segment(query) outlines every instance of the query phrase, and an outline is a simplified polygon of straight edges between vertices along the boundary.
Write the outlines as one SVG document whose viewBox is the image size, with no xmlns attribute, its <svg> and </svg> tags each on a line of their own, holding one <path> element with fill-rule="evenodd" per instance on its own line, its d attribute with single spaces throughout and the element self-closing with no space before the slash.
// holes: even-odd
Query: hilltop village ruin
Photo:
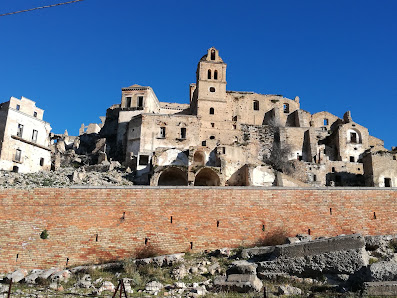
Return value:
<svg viewBox="0 0 397 298">
<path fill-rule="evenodd" d="M 325 111 L 312 114 L 300 108 L 299 98 L 289 99 L 279 95 L 268 95 L 249 92 L 226 91 L 226 64 L 219 55 L 219 51 L 212 47 L 199 61 L 196 73 L 196 83 L 190 85 L 190 104 L 160 102 L 151 87 L 134 85 L 122 89 L 121 102 L 110 107 L 99 124 L 81 125 L 79 136 L 50 133 L 51 126 L 43 120 L 43 110 L 36 107 L 34 102 L 24 97 L 20 100 L 13 97 L 0 106 L 0 169 L 22 173 L 53 170 L 72 164 L 76 169 L 83 168 L 95 169 L 95 165 L 100 166 L 115 162 L 129 174 L 129 179 L 136 185 L 167 186 L 274 186 L 294 187 L 317 186 L 348 186 L 393 187 L 397 186 L 397 150 L 394 146 L 391 151 L 384 148 L 383 141 L 369 134 L 368 129 L 355 122 L 349 110 L 341 118 Z"/>
</svg>

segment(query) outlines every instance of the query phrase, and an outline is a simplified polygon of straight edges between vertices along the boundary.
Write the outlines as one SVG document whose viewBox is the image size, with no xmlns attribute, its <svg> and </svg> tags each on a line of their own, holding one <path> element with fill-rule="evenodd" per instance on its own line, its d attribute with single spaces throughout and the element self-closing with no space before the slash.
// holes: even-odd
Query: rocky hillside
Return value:
<svg viewBox="0 0 397 298">
<path fill-rule="evenodd" d="M 119 284 L 122 280 L 127 297 L 257 297 L 288 296 L 329 297 L 397 295 L 397 236 L 373 236 L 363 237 L 359 235 L 342 236 L 312 240 L 306 235 L 287 238 L 288 244 L 232 250 L 226 248 L 199 254 L 184 253 L 151 257 L 156 252 L 154 248 L 149 246 L 138 254 L 141 258 L 100 265 L 82 266 L 64 269 L 56 268 L 44 270 L 37 269 L 30 272 L 20 268 L 14 272 L 0 276 L 0 293 L 8 293 L 9 283 L 13 281 L 11 288 L 12 297 L 111 297 L 117 289 L 120 294 Z"/>
</svg>

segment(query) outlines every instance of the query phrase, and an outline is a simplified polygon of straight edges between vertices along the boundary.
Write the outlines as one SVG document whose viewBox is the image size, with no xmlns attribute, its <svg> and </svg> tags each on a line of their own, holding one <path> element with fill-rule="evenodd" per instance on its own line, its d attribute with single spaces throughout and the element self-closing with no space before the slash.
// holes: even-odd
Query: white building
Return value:
<svg viewBox="0 0 397 298">
<path fill-rule="evenodd" d="M 51 158 L 50 139 L 49 135 L 51 130 L 50 124 L 42 120 L 43 116 L 44 110 L 37 108 L 35 102 L 24 97 L 18 99 L 12 96 L 9 101 L 0 104 L 0 170 L 5 170 L 23 173 L 34 172 L 51 169 Z"/>
</svg>

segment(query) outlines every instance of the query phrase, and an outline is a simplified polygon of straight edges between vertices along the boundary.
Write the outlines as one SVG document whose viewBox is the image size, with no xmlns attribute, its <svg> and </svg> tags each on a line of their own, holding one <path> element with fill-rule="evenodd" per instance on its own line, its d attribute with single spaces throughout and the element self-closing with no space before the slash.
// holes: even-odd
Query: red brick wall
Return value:
<svg viewBox="0 0 397 298">
<path fill-rule="evenodd" d="M 367 235 L 397 233 L 397 192 L 392 189 L 365 189 L 361 188 L 313 189 L 205 188 L 149 188 L 70 189 L 1 190 L 0 195 L 0 272 L 13 270 L 18 267 L 31 269 L 55 266 L 64 267 L 69 257 L 69 265 L 89 263 L 127 257 L 144 246 L 145 239 L 165 252 L 180 252 L 190 250 L 190 242 L 193 242 L 193 251 L 223 247 L 234 247 L 251 245 L 273 231 L 284 228 L 290 235 L 311 231 L 312 236 L 332 236 L 345 233 L 360 233 Z M 48 230 L 49 238 L 45 240 L 40 238 L 40 234 L 44 229 Z M 121 219 L 125 211 L 125 219 Z"/>
</svg>

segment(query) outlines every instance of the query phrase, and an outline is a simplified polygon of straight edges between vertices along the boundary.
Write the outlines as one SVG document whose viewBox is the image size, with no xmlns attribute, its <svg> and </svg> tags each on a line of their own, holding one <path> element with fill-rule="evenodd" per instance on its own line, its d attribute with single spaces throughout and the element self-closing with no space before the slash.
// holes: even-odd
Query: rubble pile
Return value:
<svg viewBox="0 0 397 298">
<path fill-rule="evenodd" d="M 0 171 L 0 188 L 6 188 L 27 189 L 49 187 L 64 188 L 72 186 L 84 185 L 95 186 L 129 186 L 133 185 L 131 173 L 123 168 L 121 166 L 118 162 L 104 162 L 100 164 L 89 166 L 81 166 L 76 168 L 72 166 L 58 168 L 56 171 L 45 171 L 33 173 L 17 173 L 5 171 Z"/>
<path fill-rule="evenodd" d="M 153 296 L 188 297 L 255 297 L 296 296 L 319 297 L 349 296 L 362 295 L 366 296 L 397 295 L 397 236 L 371 236 L 363 237 L 359 235 L 342 236 L 312 240 L 307 234 L 286 239 L 289 244 L 233 250 L 228 248 L 197 254 L 183 253 L 138 259 L 130 259 L 119 262 L 99 265 L 89 265 L 66 268 L 36 269 L 29 272 L 21 268 L 7 274 L 0 275 L 0 294 L 8 292 L 10 280 L 13 281 L 12 293 L 21 297 L 70 297 L 81 296 L 109 297 L 114 295 L 119 283 L 123 282 L 126 293 L 130 296 L 149 297 Z"/>
</svg>

